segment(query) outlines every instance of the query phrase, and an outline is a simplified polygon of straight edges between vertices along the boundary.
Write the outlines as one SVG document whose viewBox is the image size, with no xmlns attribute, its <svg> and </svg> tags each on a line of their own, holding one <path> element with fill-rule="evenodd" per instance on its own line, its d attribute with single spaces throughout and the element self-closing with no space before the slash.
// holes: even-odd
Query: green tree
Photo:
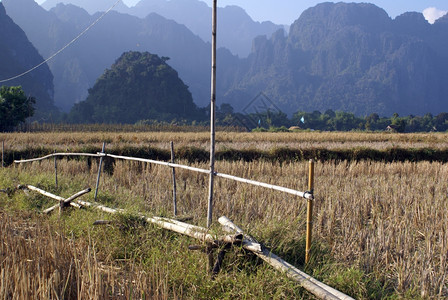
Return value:
<svg viewBox="0 0 448 300">
<path fill-rule="evenodd" d="M 26 119 L 34 114 L 34 105 L 36 101 L 34 97 L 27 97 L 24 92 L 20 86 L 7 87 L 8 86 L 2 86 L 0 89 L 0 131 L 10 131 L 14 129 L 18 124 L 25 122 Z"/>
<path fill-rule="evenodd" d="M 377 128 L 377 123 L 380 119 L 379 115 L 377 113 L 373 113 L 371 114 L 365 118 L 366 123 L 365 124 L 365 129 L 368 130 L 377 130 L 382 128 Z"/>
<path fill-rule="evenodd" d="M 73 107 L 69 115 L 69 122 L 76 123 L 126 123 L 131 124 L 141 121 L 153 120 L 167 122 L 175 120 L 176 124 L 182 121 L 205 120 L 205 115 L 195 104 L 187 85 L 178 77 L 178 73 L 166 63 L 168 57 L 162 57 L 146 52 L 135 52 L 131 51 L 122 54 L 113 65 L 100 76 L 93 87 L 88 90 L 89 94 L 86 100 L 80 102 Z"/>
<path fill-rule="evenodd" d="M 403 118 L 399 117 L 398 113 L 394 113 L 392 118 L 391 121 L 391 126 L 393 126 L 397 132 L 405 132 L 406 125 L 406 121 L 405 118 Z"/>
<path fill-rule="evenodd" d="M 437 130 L 440 131 L 444 131 L 448 129 L 448 125 L 447 120 L 448 122 L 448 113 L 444 112 L 442 112 L 435 117 L 434 124 Z"/>
</svg>

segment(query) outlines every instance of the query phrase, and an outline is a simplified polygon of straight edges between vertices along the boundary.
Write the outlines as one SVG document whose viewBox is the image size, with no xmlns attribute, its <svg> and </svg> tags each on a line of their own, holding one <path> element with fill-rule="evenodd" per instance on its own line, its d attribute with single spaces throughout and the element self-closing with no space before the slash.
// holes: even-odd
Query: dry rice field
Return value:
<svg viewBox="0 0 448 300">
<path fill-rule="evenodd" d="M 312 261 L 309 266 L 303 266 L 306 202 L 300 198 L 219 178 L 215 181 L 215 197 L 214 218 L 225 215 L 293 264 L 304 267 L 306 271 L 354 297 L 361 299 L 417 298 L 426 299 L 448 299 L 448 165 L 437 162 L 395 162 L 389 163 L 368 161 L 352 162 L 317 162 L 315 174 L 315 201 Z M 114 161 L 113 169 L 105 172 L 101 180 L 99 199 L 114 207 L 123 207 L 133 211 L 143 211 L 156 215 L 171 215 L 172 185 L 170 168 L 126 161 Z M 352 147 L 360 145 L 377 149 L 390 146 L 446 148 L 447 134 L 411 134 L 317 133 L 218 133 L 218 147 L 267 149 L 280 145 L 291 147 Z M 17 148 L 40 144 L 62 150 L 81 143 L 100 146 L 103 141 L 113 144 L 151 145 L 165 148 L 172 140 L 176 145 L 193 145 L 207 148 L 208 133 L 53 133 L 24 134 L 0 134 L 8 147 Z M 216 171 L 304 191 L 307 187 L 308 162 L 273 162 L 261 161 L 216 161 Z M 182 215 L 193 216 L 192 223 L 205 226 L 208 180 L 206 175 L 178 169 L 176 175 L 178 190 L 178 209 Z M 83 160 L 60 160 L 58 166 L 61 179 L 59 191 L 94 186 L 97 173 L 97 163 L 88 164 Z M 44 186 L 51 186 L 55 163 L 48 161 L 10 166 L 2 171 L 6 178 L 2 184 L 16 184 L 24 178 L 40 182 Z M 198 294 L 173 289 L 168 284 L 155 298 L 203 298 Z M 89 258 L 79 254 L 80 248 L 68 244 L 67 254 L 79 257 L 79 264 L 89 264 Z M 150 289 L 149 279 L 139 277 L 135 288 Z M 0 290 L 5 289 L 7 268 L 3 264 Z M 5 206 L 8 201 L 5 194 L 0 194 L 0 205 Z M 237 294 L 216 294 L 216 298 L 242 296 Z M 293 296 L 287 293 L 283 296 L 267 295 L 271 298 L 285 299 Z M 84 285 L 70 287 L 74 296 Z M 208 169 L 208 163 L 197 163 L 193 166 Z M 2 240 L 10 239 L 5 235 L 4 224 L 2 230 Z M 93 245 L 88 243 L 81 246 L 88 250 Z M 93 288 L 87 279 L 84 287 Z M 107 286 L 121 286 L 108 281 Z M 72 273 L 80 278 L 88 275 Z"/>
<path fill-rule="evenodd" d="M 294 148 L 317 148 L 338 149 L 362 147 L 376 149 L 383 149 L 391 147 L 414 148 L 427 148 L 442 149 L 448 147 L 448 135 L 444 133 L 425 133 L 403 134 L 382 132 L 376 133 L 352 132 L 348 133 L 338 132 L 280 132 L 276 133 L 216 132 L 217 149 L 243 149 L 254 148 L 262 150 L 285 147 Z M 21 149 L 33 146 L 48 146 L 57 150 L 81 145 L 86 146 L 92 145 L 101 146 L 102 142 L 115 145 L 128 146 L 151 146 L 168 150 L 170 141 L 173 141 L 176 147 L 188 146 L 199 147 L 209 149 L 210 134 L 206 132 L 134 132 L 130 133 L 116 132 L 43 132 L 41 133 L 0 133 L 0 141 L 5 141 L 6 145 L 14 149 Z"/>
</svg>

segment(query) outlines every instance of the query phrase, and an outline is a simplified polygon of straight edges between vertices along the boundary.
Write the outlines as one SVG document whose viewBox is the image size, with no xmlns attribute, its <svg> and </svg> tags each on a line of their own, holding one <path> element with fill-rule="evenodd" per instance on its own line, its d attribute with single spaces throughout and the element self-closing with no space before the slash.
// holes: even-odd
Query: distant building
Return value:
<svg viewBox="0 0 448 300">
<path fill-rule="evenodd" d="M 400 128 L 396 125 L 390 125 L 386 127 L 386 131 L 391 132 L 398 132 L 398 128 Z"/>
</svg>

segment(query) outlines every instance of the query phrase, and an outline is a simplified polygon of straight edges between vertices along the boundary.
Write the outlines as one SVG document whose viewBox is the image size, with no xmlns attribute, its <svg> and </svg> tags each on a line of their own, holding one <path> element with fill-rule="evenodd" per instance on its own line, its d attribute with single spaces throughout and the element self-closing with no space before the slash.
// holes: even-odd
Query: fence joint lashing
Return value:
<svg viewBox="0 0 448 300">
<path fill-rule="evenodd" d="M 312 191 L 305 191 L 303 194 L 302 198 L 310 200 L 315 200 L 314 195 L 314 191 L 310 190 Z"/>
</svg>

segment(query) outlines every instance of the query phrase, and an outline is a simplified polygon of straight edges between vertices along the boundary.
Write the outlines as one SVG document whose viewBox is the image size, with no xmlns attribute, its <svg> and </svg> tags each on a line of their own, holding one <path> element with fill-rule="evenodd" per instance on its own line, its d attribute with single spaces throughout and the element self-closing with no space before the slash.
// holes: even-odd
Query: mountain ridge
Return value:
<svg viewBox="0 0 448 300">
<path fill-rule="evenodd" d="M 50 67 L 55 77 L 55 102 L 67 112 L 74 103 L 85 100 L 88 90 L 99 76 L 124 52 L 132 50 L 137 51 L 146 51 L 163 56 L 170 56 L 170 65 L 178 71 L 181 78 L 189 87 L 197 104 L 203 106 L 209 101 L 210 73 L 211 58 L 210 46 L 184 26 L 155 14 L 151 14 L 143 19 L 114 11 L 111 11 L 85 35 L 74 44 L 59 55 L 50 63 Z M 45 56 L 50 56 L 83 30 L 101 14 L 89 15 L 87 11 L 78 8 L 74 6 L 60 4 L 49 12 L 39 6 L 40 13 L 36 14 L 30 9 L 31 15 L 25 8 L 36 3 L 32 0 L 18 0 L 24 3 L 19 3 L 15 0 L 4 0 L 7 10 L 25 31 L 30 33 L 30 39 Z M 222 57 L 234 58 L 221 48 Z M 76 17 L 67 18 L 68 14 Z M 80 19 L 85 20 L 79 24 Z"/>
<path fill-rule="evenodd" d="M 7 15 L 4 5 L 0 1 L 0 56 L 2 63 L 0 70 L 0 79 L 5 80 L 27 71 L 45 61 L 28 39 L 24 31 Z M 58 112 L 53 102 L 53 94 L 54 90 L 53 81 L 53 76 L 46 63 L 32 72 L 11 80 L 1 83 L 0 85 L 13 86 L 21 86 L 26 94 L 36 99 L 36 110 L 34 119 L 45 119 Z"/>
<path fill-rule="evenodd" d="M 123 4 L 116 7 L 116 11 L 143 18 L 152 13 L 156 13 L 168 19 L 173 20 L 180 24 L 184 25 L 206 42 L 211 42 L 211 9 L 205 2 L 197 0 L 179 0 L 175 1 L 159 0 L 140 0 L 135 6 L 129 7 Z M 245 10 L 238 6 L 234 5 L 218 8 L 218 13 L 220 25 L 220 33 L 218 36 L 218 44 L 222 47 L 229 49 L 232 53 L 243 57 L 247 57 L 251 50 L 251 40 L 259 35 L 270 35 L 277 30 L 285 26 L 277 25 L 269 21 L 261 22 L 254 21 Z M 104 11 L 113 5 L 115 1 L 111 0 L 92 1 L 88 0 L 48 0 L 41 4 L 45 9 L 50 10 L 55 7 L 58 3 L 71 4 L 84 8 L 92 15 L 99 11 Z M 233 34 L 238 31 L 238 35 Z"/>
<path fill-rule="evenodd" d="M 233 104 L 237 110 L 242 109 L 238 99 L 263 92 L 284 111 L 304 110 L 308 111 L 329 109 L 348 111 L 363 115 L 375 112 L 384 115 L 390 115 L 395 112 L 406 114 L 447 111 L 448 105 L 446 98 L 448 91 L 443 82 L 447 75 L 448 67 L 447 63 L 448 48 L 445 37 L 448 31 L 441 25 L 425 25 L 420 36 L 413 34 L 412 28 L 405 33 L 400 24 L 407 16 L 391 19 L 383 9 L 370 4 L 322 3 L 305 11 L 291 26 L 288 37 L 284 38 L 274 34 L 270 39 L 256 38 L 254 52 L 246 59 L 246 69 L 238 72 L 245 75 L 237 79 L 238 84 L 230 88 L 223 101 Z M 419 18 L 417 26 L 422 26 Z"/>
<path fill-rule="evenodd" d="M 448 88 L 445 83 L 448 79 L 448 16 L 443 17 L 430 25 L 420 13 L 406 13 L 392 20 L 383 9 L 371 4 L 341 3 L 322 3 L 305 11 L 291 26 L 288 35 L 282 28 L 267 36 L 262 34 L 251 41 L 252 49 L 247 58 L 241 58 L 222 48 L 218 50 L 218 103 L 229 103 L 238 111 L 244 111 L 261 92 L 278 109 L 290 114 L 299 110 L 311 111 L 342 110 L 362 115 L 373 113 L 389 116 L 396 112 L 400 114 L 412 114 L 437 113 L 448 110 Z M 210 99 L 210 45 L 194 34 L 185 26 L 153 13 L 143 19 L 114 11 L 97 24 L 84 39 L 49 65 L 55 75 L 57 102 L 68 99 L 67 107 L 85 99 L 88 90 L 107 67 L 125 51 L 146 51 L 171 58 L 170 65 L 178 71 L 180 77 L 189 88 L 197 105 L 206 106 Z M 4 0 L 7 8 L 17 5 L 15 19 L 23 23 L 23 27 L 38 49 L 46 55 L 97 17 L 99 12 L 92 16 L 86 11 L 71 5 L 61 4 L 49 11 L 42 10 L 35 18 L 23 10 L 29 0 Z M 33 35 L 33 29 L 42 35 Z"/>
</svg>

